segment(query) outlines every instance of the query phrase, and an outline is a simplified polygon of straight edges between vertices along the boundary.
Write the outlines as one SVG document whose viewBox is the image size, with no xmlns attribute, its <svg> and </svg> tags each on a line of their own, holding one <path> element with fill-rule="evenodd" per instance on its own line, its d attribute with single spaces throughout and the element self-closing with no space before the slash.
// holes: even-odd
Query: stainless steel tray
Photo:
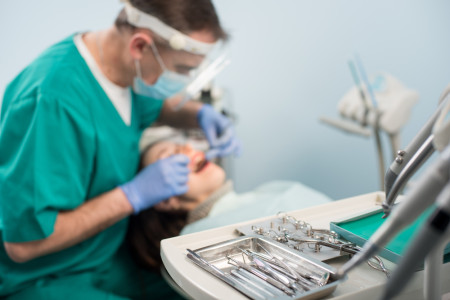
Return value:
<svg viewBox="0 0 450 300">
<path fill-rule="evenodd" d="M 194 256 L 199 255 L 200 259 L 193 257 L 193 255 L 188 253 L 188 257 L 201 267 L 212 274 L 221 279 L 250 298 L 257 299 L 318 299 L 326 296 L 332 293 L 340 282 L 346 278 L 337 278 L 335 269 L 328 265 L 320 261 L 302 254 L 289 248 L 284 245 L 260 236 L 245 236 L 193 250 Z M 263 254 L 267 251 L 273 256 L 287 264 L 299 274 L 306 274 L 310 279 L 313 278 L 319 280 L 325 276 L 329 276 L 327 283 L 321 286 L 317 285 L 307 291 L 297 291 L 291 296 L 280 291 L 277 293 L 272 292 L 272 297 L 265 293 L 259 293 L 257 289 L 252 289 L 257 293 L 253 293 L 246 288 L 251 283 L 237 280 L 230 274 L 238 269 L 229 263 L 228 256 L 239 262 L 248 262 L 242 253 L 241 249 Z M 255 277 L 252 282 L 257 282 L 258 278 Z M 259 282 L 260 285 L 268 284 Z"/>
<path fill-rule="evenodd" d="M 317 240 L 321 239 L 314 236 L 308 235 L 295 227 L 292 223 L 286 223 L 278 216 L 271 219 L 239 227 L 235 230 L 241 235 L 250 236 L 263 236 L 272 240 L 277 240 L 277 237 L 285 237 L 285 230 L 288 229 L 288 236 L 290 235 L 298 239 L 310 240 L 314 239 Z M 319 248 L 319 251 L 315 246 L 310 247 L 308 243 L 303 244 L 303 246 L 299 248 L 296 247 L 300 245 L 299 242 L 288 239 L 289 240 L 280 242 L 298 251 L 320 261 L 325 261 L 348 254 L 343 251 L 324 246 Z M 312 228 L 309 229 L 313 232 L 323 232 L 324 229 Z M 276 237 L 270 237 L 266 235 L 268 230 L 276 235 Z M 254 228 L 264 229 L 266 232 L 259 234 Z M 324 237 L 323 233 L 318 233 Z M 328 238 L 324 238 L 326 242 Z"/>
</svg>

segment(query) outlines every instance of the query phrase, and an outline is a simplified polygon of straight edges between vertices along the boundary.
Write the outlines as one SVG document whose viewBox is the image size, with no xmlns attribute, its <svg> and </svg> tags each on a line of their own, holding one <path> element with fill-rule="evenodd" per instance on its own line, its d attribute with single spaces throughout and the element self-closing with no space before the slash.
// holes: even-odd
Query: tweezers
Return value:
<svg viewBox="0 0 450 300">
<path fill-rule="evenodd" d="M 228 261 L 228 263 L 241 268 L 248 272 L 249 272 L 270 284 L 281 290 L 290 296 L 294 295 L 294 292 L 289 288 L 280 282 L 266 275 L 262 272 L 257 269 L 239 261 L 238 261 L 227 255 Z"/>
<path fill-rule="evenodd" d="M 194 263 L 206 271 L 217 277 L 229 285 L 233 287 L 237 290 L 255 299 L 265 299 L 268 297 L 262 296 L 260 292 L 256 291 L 248 286 L 247 286 L 236 279 L 232 277 L 207 261 L 195 252 L 189 249 L 187 249 L 188 252 L 187 257 L 191 259 Z"/>
</svg>

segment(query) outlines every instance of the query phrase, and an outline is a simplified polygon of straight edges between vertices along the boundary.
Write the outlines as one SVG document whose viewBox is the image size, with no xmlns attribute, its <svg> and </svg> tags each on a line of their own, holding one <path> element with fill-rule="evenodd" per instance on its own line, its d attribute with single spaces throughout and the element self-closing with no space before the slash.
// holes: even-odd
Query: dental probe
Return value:
<svg viewBox="0 0 450 300">
<path fill-rule="evenodd" d="M 228 260 L 229 258 L 229 264 L 231 260 L 233 262 L 235 266 L 239 267 L 252 274 L 258 277 L 268 283 L 279 289 L 288 295 L 293 296 L 295 293 L 289 288 L 280 282 L 265 274 L 255 268 L 252 267 L 246 264 L 227 256 Z"/>
<path fill-rule="evenodd" d="M 432 141 L 432 129 L 438 117 L 448 101 L 450 93 L 450 84 L 441 96 L 439 102 L 438 108 L 436 110 L 417 134 L 404 150 L 399 150 L 395 159 L 391 164 L 385 175 L 385 187 L 386 197 L 382 205 L 385 214 L 383 218 L 387 217 L 398 195 L 405 184 L 410 178 L 428 158 L 434 151 L 430 141 Z"/>
<path fill-rule="evenodd" d="M 437 196 L 450 179 L 450 146 L 447 146 L 438 158 L 424 173 L 409 193 L 405 196 L 404 200 L 393 209 L 392 214 L 372 236 L 365 244 L 360 252 L 358 253 L 338 270 L 337 275 L 343 276 L 354 268 L 372 257 L 405 227 L 415 220 L 424 210 L 434 202 Z"/>
<path fill-rule="evenodd" d="M 194 251 L 190 250 L 191 249 L 186 249 L 188 252 L 187 256 L 197 265 L 225 282 L 236 289 L 240 291 L 244 291 L 253 298 L 260 300 L 266 299 L 266 297 L 262 295 L 257 291 L 235 279 L 228 274 L 224 272 L 214 265 L 210 263 L 203 258 Z"/>
<path fill-rule="evenodd" d="M 265 281 L 260 280 L 259 284 L 257 283 L 255 282 L 255 278 L 250 278 L 246 277 L 238 271 L 240 269 L 233 269 L 229 271 L 231 275 L 241 280 L 242 281 L 247 285 L 251 286 L 267 296 L 268 298 L 273 297 L 277 294 L 272 293 L 277 288 L 270 286 L 272 285 L 267 284 L 267 286 L 262 286 L 258 285 Z M 271 290 L 267 290 L 268 286 L 272 287 L 273 289 Z M 280 294 L 278 294 L 279 296 L 282 292 L 277 290 Z"/>
<path fill-rule="evenodd" d="M 437 198 L 437 207 L 421 228 L 409 246 L 406 252 L 397 267 L 394 271 L 392 276 L 387 283 L 382 299 L 390 299 L 399 294 L 408 283 L 417 267 L 423 262 L 425 258 L 435 246 L 441 243 L 443 239 L 447 240 L 448 238 L 450 218 L 450 181 L 449 181 Z"/>
</svg>

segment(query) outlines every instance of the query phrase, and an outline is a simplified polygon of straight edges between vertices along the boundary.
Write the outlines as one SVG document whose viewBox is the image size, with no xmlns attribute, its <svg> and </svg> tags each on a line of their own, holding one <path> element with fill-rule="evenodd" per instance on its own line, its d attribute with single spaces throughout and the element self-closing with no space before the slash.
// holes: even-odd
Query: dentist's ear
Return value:
<svg viewBox="0 0 450 300">
<path fill-rule="evenodd" d="M 140 60 L 142 57 L 144 52 L 148 51 L 148 50 L 147 46 L 153 43 L 154 42 L 152 38 L 149 35 L 142 32 L 135 32 L 131 37 L 129 43 L 129 49 L 132 57 L 136 60 Z"/>
<path fill-rule="evenodd" d="M 154 207 L 156 210 L 165 212 L 172 211 L 180 209 L 181 205 L 180 204 L 180 200 L 177 198 L 179 197 L 170 197 L 170 198 L 158 203 L 159 204 L 154 205 Z"/>
</svg>

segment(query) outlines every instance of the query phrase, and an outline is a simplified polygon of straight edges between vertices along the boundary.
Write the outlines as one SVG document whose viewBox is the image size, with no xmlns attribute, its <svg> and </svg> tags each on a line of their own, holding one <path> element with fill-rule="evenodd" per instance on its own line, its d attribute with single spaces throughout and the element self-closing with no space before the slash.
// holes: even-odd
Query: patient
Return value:
<svg viewBox="0 0 450 300">
<path fill-rule="evenodd" d="M 178 235 L 230 224 L 265 216 L 273 215 L 281 211 L 291 211 L 332 201 L 328 197 L 316 191 L 297 182 L 283 181 L 276 181 L 265 184 L 247 193 L 239 194 L 234 192 L 231 181 L 227 181 L 225 172 L 221 167 L 211 162 L 206 161 L 203 152 L 197 151 L 187 144 L 182 145 L 167 141 L 152 144 L 144 150 L 141 159 L 141 167 L 174 154 L 186 154 L 190 159 L 190 166 L 191 171 L 188 181 L 188 192 L 183 195 L 170 198 L 130 218 L 128 240 L 133 256 L 141 266 L 154 270 L 159 271 L 162 264 L 160 254 L 160 240 Z"/>
</svg>

